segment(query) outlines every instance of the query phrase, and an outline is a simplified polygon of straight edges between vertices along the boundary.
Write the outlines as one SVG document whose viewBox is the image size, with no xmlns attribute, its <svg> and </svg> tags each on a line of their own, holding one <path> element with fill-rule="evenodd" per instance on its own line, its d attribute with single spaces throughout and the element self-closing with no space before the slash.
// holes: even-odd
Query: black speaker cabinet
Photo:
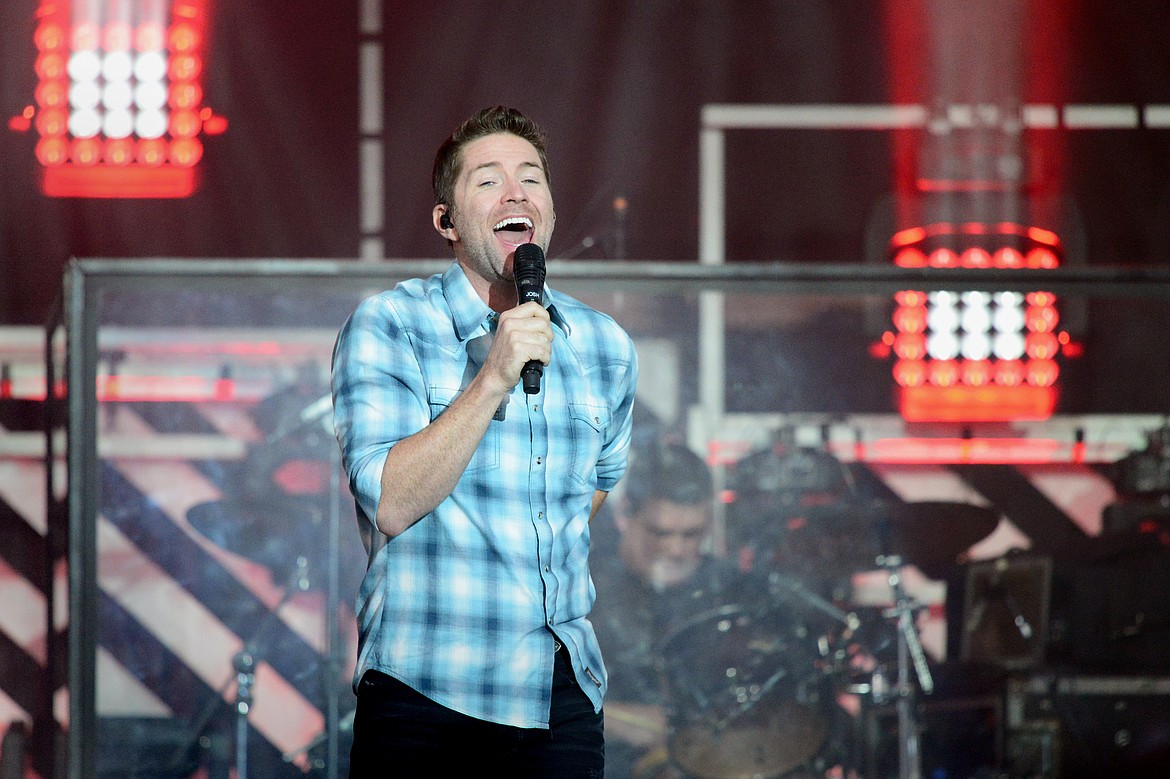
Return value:
<svg viewBox="0 0 1170 779">
<path fill-rule="evenodd" d="M 1008 681 L 1005 711 L 1006 731 L 1005 762 L 1009 779 L 1139 779 L 1170 776 L 1170 677 L 1116 676 L 1061 676 L 1040 674 Z"/>
<path fill-rule="evenodd" d="M 1043 664 L 1048 643 L 1052 573 L 1052 559 L 1045 557 L 1017 555 L 1001 557 L 968 565 L 962 614 L 961 661 L 968 663 L 983 664 L 1013 671 L 1035 668 Z"/>
<path fill-rule="evenodd" d="M 990 779 L 999 775 L 997 771 L 1003 760 L 1002 727 L 1002 695 L 928 697 L 919 702 L 914 715 L 919 733 L 921 773 L 922 777 L 944 777 L 948 779 Z M 891 704 L 869 709 L 863 716 L 861 771 L 865 779 L 897 779 L 899 775 L 900 732 L 896 706 Z"/>
</svg>

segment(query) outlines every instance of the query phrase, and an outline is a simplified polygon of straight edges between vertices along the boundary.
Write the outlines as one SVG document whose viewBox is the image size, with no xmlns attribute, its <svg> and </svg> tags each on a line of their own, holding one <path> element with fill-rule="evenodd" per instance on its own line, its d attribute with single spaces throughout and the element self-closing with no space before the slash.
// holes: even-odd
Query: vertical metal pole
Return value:
<svg viewBox="0 0 1170 779">
<path fill-rule="evenodd" d="M 702 291 L 699 296 L 698 338 L 699 352 L 699 390 L 701 430 L 690 430 L 691 441 L 707 449 L 721 422 L 725 406 L 725 371 L 724 294 L 717 291 Z M 699 184 L 700 215 L 699 256 L 702 265 L 722 265 L 725 261 L 725 149 L 723 128 L 708 127 L 704 114 L 700 138 Z M 715 501 L 715 545 L 721 549 L 725 543 L 723 502 Z M 725 474 L 722 466 L 714 466 L 711 471 L 717 495 L 725 488 Z"/>
<path fill-rule="evenodd" d="M 361 137 L 359 150 L 360 170 L 359 212 L 361 233 L 359 255 L 363 262 L 377 262 L 385 256 L 384 223 L 385 217 L 383 113 L 383 45 L 381 39 L 383 28 L 381 0 L 360 0 L 359 87 L 359 128 Z"/>
<path fill-rule="evenodd" d="M 64 338 L 67 328 L 65 305 L 66 289 L 63 285 L 46 324 L 45 360 L 46 394 L 42 413 L 45 438 L 45 459 L 47 523 L 42 584 L 45 596 L 46 662 L 43 689 L 34 715 L 33 748 L 35 759 L 48 774 L 49 779 L 59 779 L 63 775 L 54 766 L 58 761 L 53 749 L 54 741 L 58 736 L 53 704 L 58 680 L 63 677 L 59 663 L 58 641 L 55 620 L 57 595 L 55 569 L 65 547 L 68 518 L 68 502 L 58 497 L 64 487 L 66 497 L 69 489 L 68 470 L 64 472 L 62 485 L 57 483 L 57 420 L 62 419 L 62 399 L 58 392 L 58 382 L 64 383 L 66 378 L 59 370 L 56 345 L 58 334 L 62 336 L 61 349 L 65 346 Z M 64 425 L 63 440 L 67 453 L 68 426 Z"/>
<path fill-rule="evenodd" d="M 342 665 L 339 655 L 341 648 L 339 618 L 340 588 L 341 460 L 339 447 L 333 445 L 330 460 L 332 477 L 329 481 L 328 498 L 330 507 L 328 513 L 328 553 L 325 651 L 326 655 L 326 699 L 327 703 L 326 724 L 329 736 L 327 740 L 326 773 L 328 779 L 338 779 L 340 767 L 339 753 L 340 715 L 338 686 Z"/>
<path fill-rule="evenodd" d="M 99 639 L 97 568 L 97 524 L 100 472 L 97 448 L 97 411 L 96 380 L 100 290 L 90 288 L 82 264 L 74 259 L 67 268 L 64 294 L 67 335 L 66 357 L 68 382 L 67 412 L 68 523 L 67 537 L 68 583 L 67 671 L 70 720 L 66 742 L 68 779 L 82 779 L 96 775 L 97 720 L 96 705 L 96 664 Z"/>
</svg>

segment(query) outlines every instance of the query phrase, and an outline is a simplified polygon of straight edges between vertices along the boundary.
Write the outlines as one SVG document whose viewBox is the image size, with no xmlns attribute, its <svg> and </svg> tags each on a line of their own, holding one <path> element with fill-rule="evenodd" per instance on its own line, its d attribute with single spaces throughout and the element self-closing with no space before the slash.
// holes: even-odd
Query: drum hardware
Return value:
<svg viewBox="0 0 1170 779">
<path fill-rule="evenodd" d="M 786 595 L 791 595 L 798 603 L 825 614 L 841 624 L 850 632 L 857 630 L 861 623 L 856 613 L 846 612 L 816 593 L 810 590 L 798 578 L 776 572 L 771 572 L 768 577 L 769 588 L 772 595 L 786 600 Z"/>
<path fill-rule="evenodd" d="M 808 763 L 824 746 L 829 730 L 829 716 L 824 707 L 833 700 L 817 686 L 828 679 L 816 666 L 816 655 L 804 625 L 774 604 L 754 610 L 733 603 L 698 615 L 671 632 L 661 644 L 660 668 L 667 695 L 667 748 L 671 761 L 690 776 L 700 779 L 774 779 Z"/>
<path fill-rule="evenodd" d="M 214 716 L 218 713 L 233 682 L 237 685 L 235 699 L 232 707 L 235 713 L 235 756 L 234 773 L 237 779 L 245 779 L 248 775 L 248 719 L 254 699 L 255 671 L 262 658 L 259 650 L 270 625 L 295 593 L 309 590 L 311 585 L 307 562 L 304 557 L 297 557 L 280 600 L 272 610 L 267 610 L 241 648 L 232 658 L 232 672 L 214 695 L 210 697 L 190 729 L 190 738 L 174 751 L 171 763 L 177 763 L 188 749 L 201 738 Z"/>
<path fill-rule="evenodd" d="M 670 763 L 696 779 L 793 779 L 824 774 L 823 760 L 843 760 L 840 766 L 860 765 L 858 756 L 831 739 L 837 695 L 844 693 L 863 695 L 878 705 L 888 704 L 899 714 L 898 739 L 911 738 L 920 724 L 915 719 L 915 690 L 935 687 L 924 662 L 915 665 L 912 656 L 922 647 L 903 634 L 907 626 L 914 631 L 912 615 L 920 608 L 901 588 L 899 559 L 891 555 L 876 561 L 891 568 L 897 597 L 895 607 L 847 612 L 808 590 L 802 582 L 780 575 L 769 577 L 770 601 L 748 608 L 734 604 L 707 611 L 672 632 L 660 647 L 669 699 L 666 753 Z M 846 685 L 843 647 L 849 643 L 864 654 L 879 660 L 865 684 Z M 918 749 L 917 740 L 911 740 L 900 763 L 907 767 L 899 779 L 921 779 L 912 760 Z M 814 630 L 799 614 L 831 617 L 839 629 Z M 901 645 L 901 681 L 893 673 L 894 653 Z M 927 682 L 913 683 L 913 671 L 925 671 Z M 713 642 L 717 645 L 704 653 L 699 648 Z M 647 773 L 638 777 L 658 779 L 660 775 Z M 710 676 L 694 678 L 700 668 Z"/>
<path fill-rule="evenodd" d="M 887 571 L 888 581 L 894 596 L 894 606 L 882 613 L 897 624 L 897 680 L 892 692 L 898 719 L 899 751 L 899 779 L 922 779 L 921 763 L 920 725 L 916 716 L 917 690 L 928 695 L 933 692 L 934 683 L 914 621 L 914 615 L 922 606 L 907 595 L 902 584 L 900 570 L 904 562 L 899 555 L 881 555 L 876 562 Z M 911 664 L 918 682 L 916 691 L 910 676 Z M 872 690 L 877 691 L 879 687 L 875 680 Z"/>
</svg>

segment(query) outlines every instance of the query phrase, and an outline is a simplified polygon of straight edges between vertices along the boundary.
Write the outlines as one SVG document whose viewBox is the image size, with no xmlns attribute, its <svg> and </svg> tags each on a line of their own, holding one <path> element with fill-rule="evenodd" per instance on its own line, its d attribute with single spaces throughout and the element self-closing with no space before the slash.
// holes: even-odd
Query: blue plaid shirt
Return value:
<svg viewBox="0 0 1170 779">
<path fill-rule="evenodd" d="M 354 683 L 370 668 L 396 677 L 443 706 L 484 720 L 521 727 L 548 727 L 555 635 L 568 650 L 580 684 L 599 711 L 606 686 L 606 675 L 594 631 L 587 617 L 596 595 L 588 567 L 590 509 L 595 489 L 610 491 L 626 469 L 638 362 L 630 337 L 609 317 L 546 287 L 544 297 L 556 332 L 539 394 L 526 395 L 519 384 L 505 400 L 453 492 L 430 513 L 374 553 L 358 596 L 359 654 Z M 372 522 L 379 501 L 381 472 L 389 449 L 439 416 L 477 372 L 488 351 L 497 317 L 475 292 L 457 262 L 443 274 L 407 281 L 360 304 L 340 331 L 333 358 L 334 423 L 350 485 L 363 522 Z"/>
</svg>

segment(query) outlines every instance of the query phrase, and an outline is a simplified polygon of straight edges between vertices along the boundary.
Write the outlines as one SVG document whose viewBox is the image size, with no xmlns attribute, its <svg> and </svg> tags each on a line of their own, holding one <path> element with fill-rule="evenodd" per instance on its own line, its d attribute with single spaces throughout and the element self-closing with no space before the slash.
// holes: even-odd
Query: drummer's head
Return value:
<svg viewBox="0 0 1170 779">
<path fill-rule="evenodd" d="M 628 476 L 624 510 L 617 513 L 615 520 L 621 533 L 620 556 L 627 568 L 654 587 L 660 589 L 681 584 L 693 575 L 700 564 L 702 548 L 711 530 L 713 489 L 711 474 L 705 462 L 687 447 L 676 444 L 666 444 L 633 456 Z"/>
</svg>

